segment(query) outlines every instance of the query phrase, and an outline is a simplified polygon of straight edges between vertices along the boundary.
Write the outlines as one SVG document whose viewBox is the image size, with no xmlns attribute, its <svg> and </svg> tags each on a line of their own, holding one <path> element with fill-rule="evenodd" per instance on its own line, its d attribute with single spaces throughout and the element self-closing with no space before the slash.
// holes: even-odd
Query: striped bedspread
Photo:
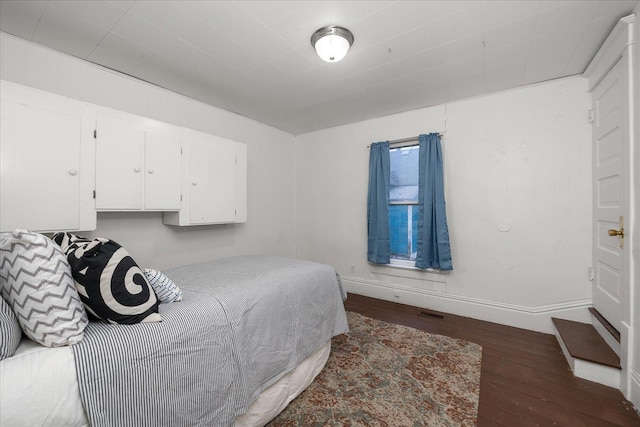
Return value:
<svg viewBox="0 0 640 427">
<path fill-rule="evenodd" d="M 342 302 L 345 295 L 334 268 L 312 262 L 274 257 L 250 256 L 230 258 L 168 270 L 166 274 L 183 289 L 183 301 L 159 306 L 163 322 L 132 325 L 115 325 L 99 322 L 90 322 L 83 341 L 73 348 L 81 394 L 91 426 L 230 426 L 237 415 L 244 413 L 255 397 L 332 337 L 349 330 Z"/>
</svg>

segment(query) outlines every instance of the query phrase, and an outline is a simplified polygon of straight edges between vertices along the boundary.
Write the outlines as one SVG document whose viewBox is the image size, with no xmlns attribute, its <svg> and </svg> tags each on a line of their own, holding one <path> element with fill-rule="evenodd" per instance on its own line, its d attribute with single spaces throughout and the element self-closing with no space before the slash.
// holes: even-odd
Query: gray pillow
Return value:
<svg viewBox="0 0 640 427">
<path fill-rule="evenodd" d="M 22 331 L 15 315 L 4 299 L 0 298 L 0 360 L 2 360 L 12 356 L 19 345 L 22 335 Z"/>
<path fill-rule="evenodd" d="M 0 237 L 0 294 L 7 302 L 15 314 L 22 330 L 32 340 L 45 346 L 56 347 L 78 343 L 83 337 L 88 318 L 75 286 L 68 261 L 59 246 L 43 235 L 25 230 L 16 230 L 12 233 L 3 233 Z"/>
</svg>

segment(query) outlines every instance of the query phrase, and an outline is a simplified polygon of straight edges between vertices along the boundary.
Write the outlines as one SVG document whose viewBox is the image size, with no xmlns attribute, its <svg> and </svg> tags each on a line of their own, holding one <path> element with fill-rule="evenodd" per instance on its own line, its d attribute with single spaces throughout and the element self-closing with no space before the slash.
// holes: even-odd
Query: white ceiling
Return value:
<svg viewBox="0 0 640 427">
<path fill-rule="evenodd" d="M 145 0 L 131 1 L 0 1 L 0 30 L 127 74 L 202 101 L 238 113 L 295 134 L 432 105 L 583 72 L 617 20 L 632 11 L 640 1 L 538 1 L 153 1 Z M 310 44 L 311 33 L 326 25 L 341 25 L 351 30 L 356 39 L 347 57 L 338 63 L 326 63 L 318 58 Z"/>
</svg>

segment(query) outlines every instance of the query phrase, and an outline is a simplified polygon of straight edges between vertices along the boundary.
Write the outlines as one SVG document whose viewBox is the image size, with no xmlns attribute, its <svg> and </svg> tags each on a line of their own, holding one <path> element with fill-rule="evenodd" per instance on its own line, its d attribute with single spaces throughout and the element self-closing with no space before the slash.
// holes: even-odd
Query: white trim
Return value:
<svg viewBox="0 0 640 427">
<path fill-rule="evenodd" d="M 589 79 L 589 91 L 592 91 L 600 81 L 615 64 L 622 55 L 627 46 L 633 44 L 632 35 L 629 26 L 635 21 L 635 13 L 620 19 L 595 56 L 582 75 Z"/>
<path fill-rule="evenodd" d="M 550 317 L 556 317 L 590 324 L 590 315 L 586 308 L 592 305 L 592 299 L 585 299 L 532 307 L 509 304 L 435 291 L 428 289 L 421 289 L 395 284 L 391 285 L 381 282 L 353 277 L 342 276 L 341 280 L 347 292 L 438 311 L 512 326 L 551 334 L 555 333 Z"/>
<path fill-rule="evenodd" d="M 372 273 L 390 276 L 407 277 L 407 276 L 391 270 L 386 270 L 389 268 L 415 272 L 418 277 L 422 278 L 427 277 L 429 273 L 432 273 L 440 275 L 446 275 L 451 272 L 448 270 L 442 270 L 430 268 L 424 269 L 415 268 L 415 261 L 390 260 L 393 261 L 388 264 L 376 264 L 370 263 L 369 265 Z M 413 266 L 412 266 L 408 263 L 413 263 Z"/>
<path fill-rule="evenodd" d="M 636 408 L 640 408 L 640 372 L 630 372 L 629 376 L 629 380 L 630 385 L 629 389 L 628 398 L 631 402 Z"/>
<path fill-rule="evenodd" d="M 626 321 L 622 321 L 620 332 L 621 336 L 620 347 L 620 363 L 622 368 L 621 381 L 619 389 L 625 397 L 629 400 L 630 374 L 632 369 L 632 362 L 633 334 L 632 336 L 633 330 Z"/>
<path fill-rule="evenodd" d="M 406 269 L 416 269 L 415 264 L 415 260 L 409 260 L 397 259 L 391 258 L 389 263 L 388 266 L 390 267 L 394 267 Z"/>
<path fill-rule="evenodd" d="M 630 60 L 634 68 L 631 81 L 633 93 L 632 113 L 633 123 L 633 130 L 630 153 L 630 158 L 635 159 L 630 174 L 631 195 L 632 199 L 630 203 L 631 208 L 629 240 L 634 255 L 631 257 L 629 277 L 630 283 L 634 284 L 631 288 L 630 297 L 634 304 L 631 308 L 630 327 L 628 333 L 629 356 L 630 364 L 627 374 L 627 392 L 626 396 L 635 406 L 636 411 L 640 412 L 640 317 L 638 313 L 640 302 L 640 289 L 638 285 L 640 278 L 640 224 L 638 220 L 640 213 L 640 198 L 637 193 L 640 189 L 640 153 L 638 149 L 640 142 L 640 78 L 638 74 L 640 70 L 640 30 L 638 23 L 634 23 L 633 28 L 635 46 L 630 51 Z M 633 10 L 640 17 L 640 4 Z"/>
</svg>

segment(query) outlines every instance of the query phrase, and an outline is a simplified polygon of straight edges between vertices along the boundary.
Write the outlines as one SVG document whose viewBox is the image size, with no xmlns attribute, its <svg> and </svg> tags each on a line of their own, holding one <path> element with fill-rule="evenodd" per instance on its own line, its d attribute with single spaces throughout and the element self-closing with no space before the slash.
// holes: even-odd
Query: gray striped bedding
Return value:
<svg viewBox="0 0 640 427">
<path fill-rule="evenodd" d="M 242 414 L 259 394 L 332 337 L 349 331 L 342 301 L 346 296 L 334 269 L 328 266 L 311 262 L 277 257 L 248 256 L 230 258 L 168 270 L 164 272 L 183 290 L 183 301 L 159 306 L 163 322 L 131 325 L 115 325 L 99 322 L 90 322 L 83 341 L 73 347 L 81 395 L 91 426 L 230 426 L 237 415 Z"/>
</svg>

